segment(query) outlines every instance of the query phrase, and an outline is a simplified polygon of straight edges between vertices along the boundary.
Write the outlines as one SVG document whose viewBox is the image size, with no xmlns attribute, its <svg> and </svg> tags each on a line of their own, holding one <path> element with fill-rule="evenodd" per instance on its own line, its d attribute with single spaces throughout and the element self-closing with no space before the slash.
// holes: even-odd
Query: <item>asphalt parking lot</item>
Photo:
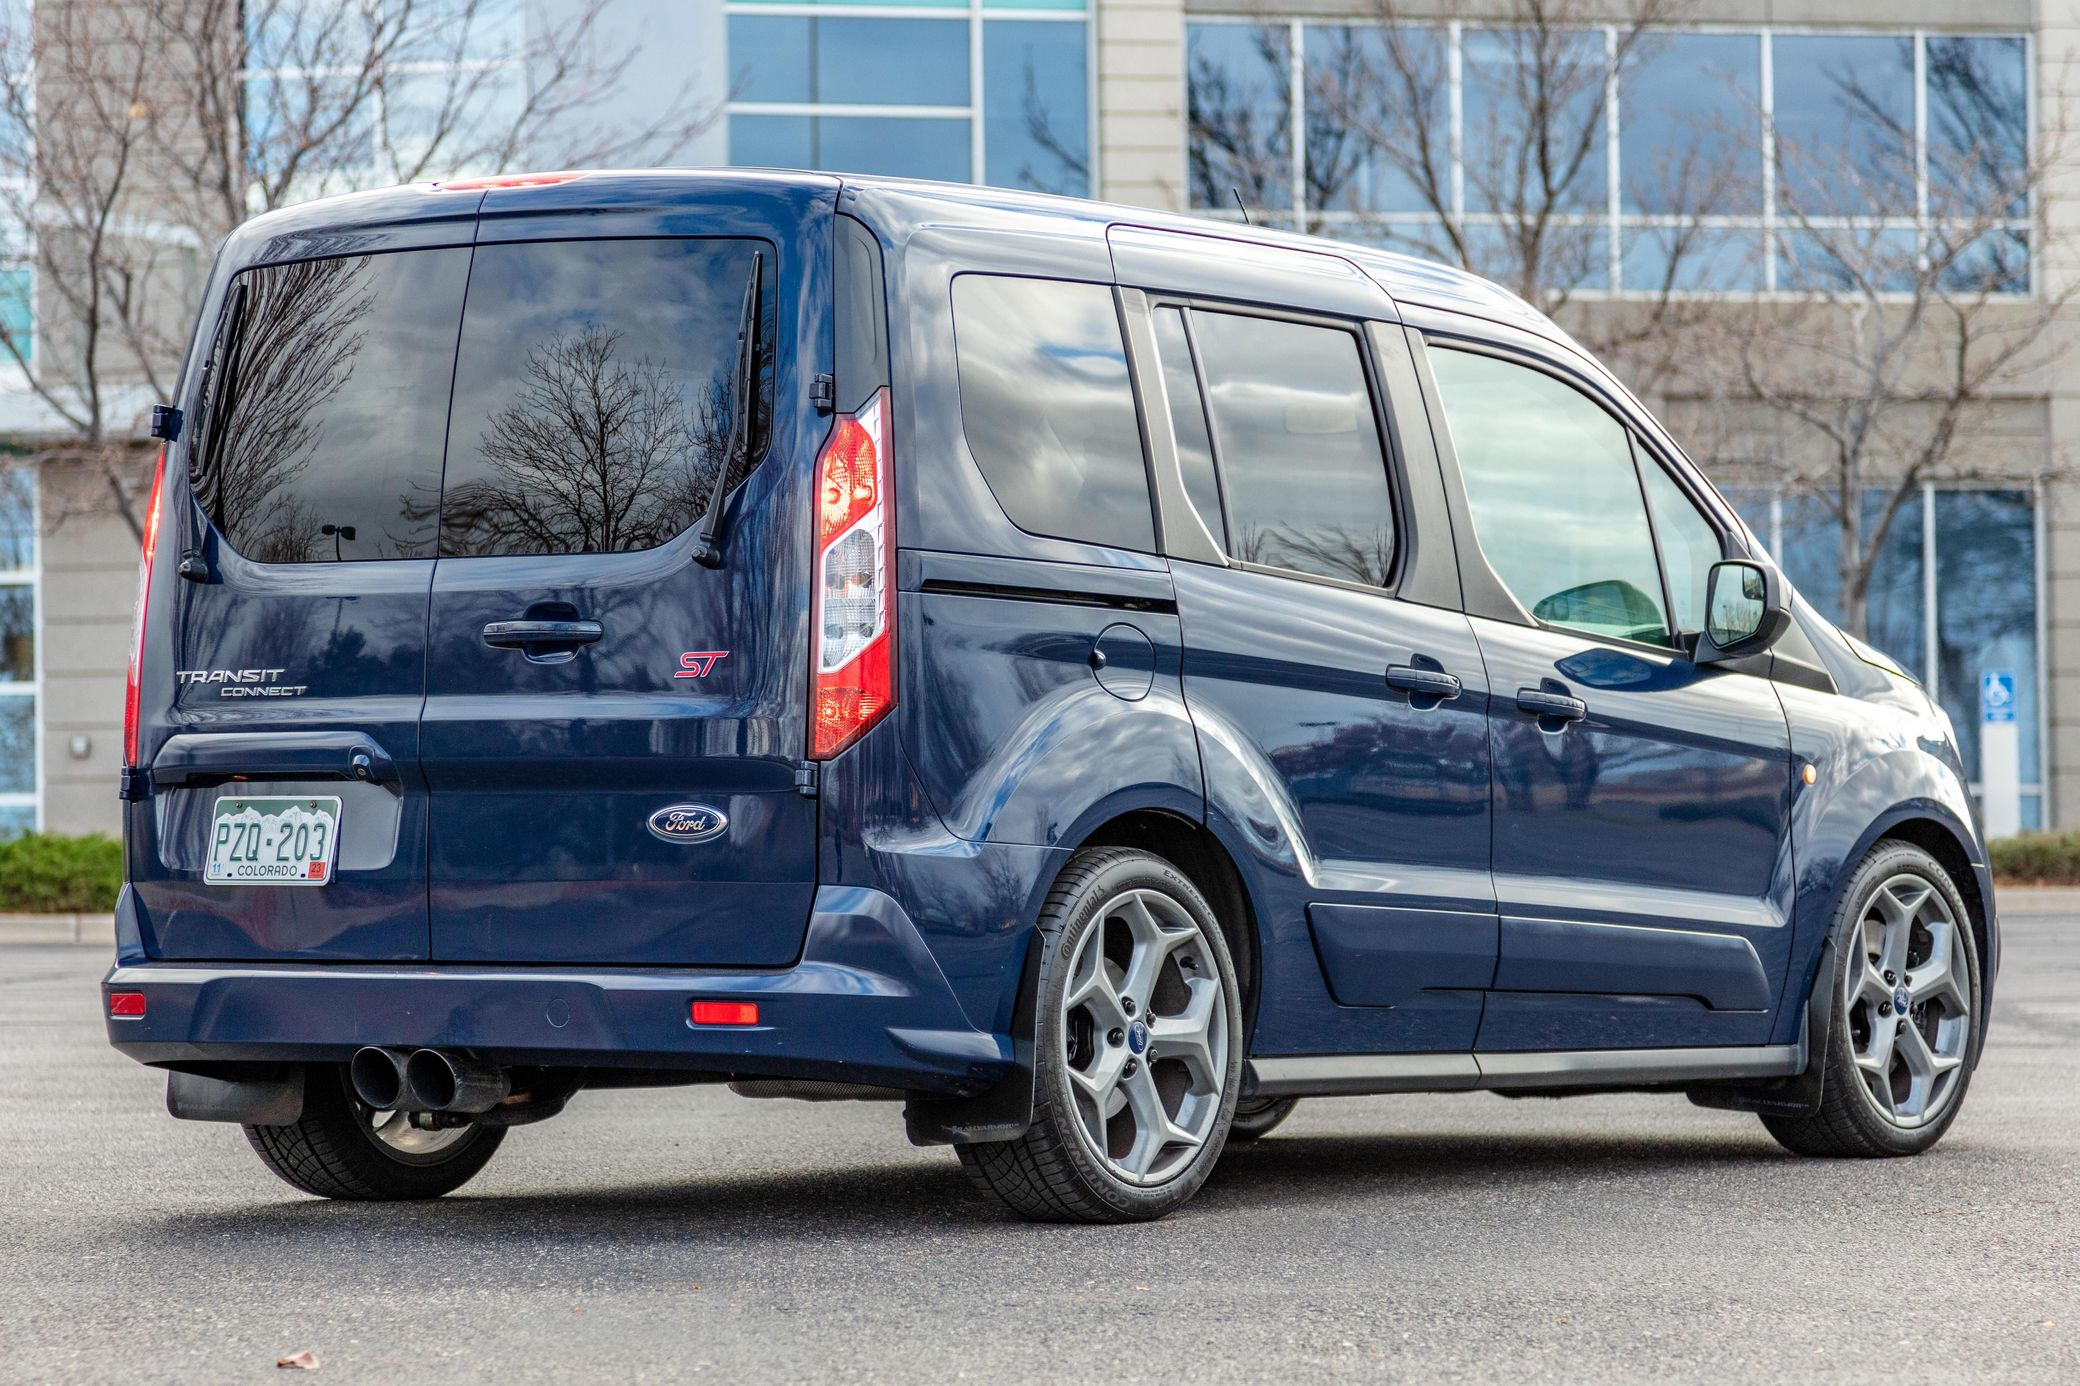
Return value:
<svg viewBox="0 0 2080 1386">
<path fill-rule="evenodd" d="M 94 1002 L 106 950 L 86 945 L 0 945 L 0 1381 L 286 1381 L 276 1358 L 308 1349 L 326 1381 L 1190 1380 L 2076 1380 L 2080 1365 L 2080 913 L 2026 914 L 2012 901 L 1993 1042 L 1957 1127 L 1931 1156 L 1881 1163 L 1804 1161 L 1782 1154 L 1753 1119 L 1652 1096 L 1517 1102 L 1481 1095 L 1315 1101 L 1260 1146 L 1232 1151 L 1199 1198 L 1167 1222 L 1131 1228 L 1035 1227 L 1012 1221 L 972 1196 L 949 1152 L 908 1147 L 894 1107 L 740 1100 L 719 1089 L 581 1095 L 562 1119 L 518 1131 L 478 1181 L 437 1205 L 351 1206 L 303 1198 L 265 1172 L 235 1128 L 174 1122 L 163 1114 L 163 1080 L 108 1051 Z"/>
</svg>

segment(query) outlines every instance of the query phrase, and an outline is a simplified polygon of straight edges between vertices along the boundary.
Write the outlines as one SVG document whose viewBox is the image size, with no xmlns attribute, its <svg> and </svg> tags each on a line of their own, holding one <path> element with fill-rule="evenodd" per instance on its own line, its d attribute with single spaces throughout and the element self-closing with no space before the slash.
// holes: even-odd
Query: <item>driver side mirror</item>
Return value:
<svg viewBox="0 0 2080 1386">
<path fill-rule="evenodd" d="M 1791 623 L 1781 575 L 1768 563 L 1742 559 L 1715 563 L 1708 573 L 1705 624 L 1694 658 L 1697 664 L 1706 665 L 1736 660 L 1765 651 L 1779 639 Z"/>
</svg>

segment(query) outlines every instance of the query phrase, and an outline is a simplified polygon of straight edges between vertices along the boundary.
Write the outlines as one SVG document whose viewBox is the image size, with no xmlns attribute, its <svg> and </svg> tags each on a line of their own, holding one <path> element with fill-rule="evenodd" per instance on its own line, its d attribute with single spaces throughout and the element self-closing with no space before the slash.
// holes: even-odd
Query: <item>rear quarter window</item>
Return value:
<svg viewBox="0 0 2080 1386">
<path fill-rule="evenodd" d="M 1112 289 L 1107 285 L 968 273 L 953 280 L 953 305 L 962 422 L 968 446 L 999 503 L 1014 524 L 1035 534 L 1142 551 L 1154 549 L 1153 518 L 1137 414 Z"/>
</svg>

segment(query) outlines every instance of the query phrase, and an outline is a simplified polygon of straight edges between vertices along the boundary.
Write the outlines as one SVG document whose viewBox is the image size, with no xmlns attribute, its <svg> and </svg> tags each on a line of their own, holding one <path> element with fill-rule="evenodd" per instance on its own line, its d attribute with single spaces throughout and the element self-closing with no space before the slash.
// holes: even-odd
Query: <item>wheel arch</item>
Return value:
<svg viewBox="0 0 2080 1386">
<path fill-rule="evenodd" d="M 1128 847 L 1148 852 L 1169 862 L 1189 877 L 1213 909 L 1237 972 L 1245 1036 L 1254 1033 L 1261 961 L 1256 911 L 1237 864 L 1217 837 L 1202 824 L 1165 809 L 1140 808 L 1116 816 L 1097 825 L 1074 846 L 1078 849 L 1111 846 Z"/>
<path fill-rule="evenodd" d="M 1941 809 L 1924 801 L 1897 805 L 1871 823 L 1851 851 L 1845 854 L 1827 895 L 1824 918 L 1833 921 L 1858 866 L 1877 846 L 1896 841 L 1926 851 L 1949 875 L 1964 902 L 1980 965 L 1979 1003 L 1981 1019 L 1971 1061 L 1975 1067 L 1988 1030 L 1997 946 L 1993 911 L 1985 865 L 1972 856 L 1973 834 Z M 1827 953 L 1823 942 L 1807 980 L 1809 999 Z"/>
</svg>

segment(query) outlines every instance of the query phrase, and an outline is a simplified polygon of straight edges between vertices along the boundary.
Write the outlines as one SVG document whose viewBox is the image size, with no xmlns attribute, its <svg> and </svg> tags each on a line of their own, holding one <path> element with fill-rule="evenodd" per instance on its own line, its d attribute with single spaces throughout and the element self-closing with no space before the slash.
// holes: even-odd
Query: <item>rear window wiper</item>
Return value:
<svg viewBox="0 0 2080 1386">
<path fill-rule="evenodd" d="M 759 353 L 760 301 L 763 253 L 754 251 L 740 317 L 736 359 L 732 384 L 732 413 L 730 434 L 725 453 L 719 464 L 700 533 L 696 561 L 709 568 L 720 568 L 724 558 L 720 541 L 724 503 L 732 477 L 748 459 L 753 439 Z"/>
</svg>

